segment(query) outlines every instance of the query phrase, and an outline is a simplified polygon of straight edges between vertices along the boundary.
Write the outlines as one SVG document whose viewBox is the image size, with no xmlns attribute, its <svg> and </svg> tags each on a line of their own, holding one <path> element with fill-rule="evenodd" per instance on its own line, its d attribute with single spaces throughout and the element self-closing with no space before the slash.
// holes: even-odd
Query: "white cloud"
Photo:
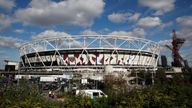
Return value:
<svg viewBox="0 0 192 108">
<path fill-rule="evenodd" d="M 141 18 L 138 22 L 138 26 L 143 27 L 154 27 L 162 25 L 161 24 L 161 19 L 160 21 L 159 17 L 143 17 L 145 18 Z"/>
<path fill-rule="evenodd" d="M 100 30 L 96 33 L 103 34 L 104 34 L 104 35 L 109 33 L 111 30 L 108 28 L 104 28 Z"/>
<path fill-rule="evenodd" d="M 133 29 L 133 31 L 127 31 L 129 32 L 125 31 L 114 31 L 108 34 L 111 35 L 121 35 L 126 36 L 139 37 L 144 37 L 146 33 L 145 33 L 144 29 L 140 28 L 137 28 Z"/>
<path fill-rule="evenodd" d="M 181 16 L 183 17 L 179 17 L 176 19 L 177 23 L 179 23 L 181 26 L 186 27 L 192 27 L 192 16 Z"/>
<path fill-rule="evenodd" d="M 68 34 L 64 32 L 59 32 L 51 30 L 47 30 L 47 31 L 42 32 L 37 35 L 33 36 L 32 35 L 32 39 L 35 39 L 33 40 L 37 39 L 50 38 L 58 37 L 62 37 L 65 36 L 70 37 L 70 34 Z"/>
<path fill-rule="evenodd" d="M 7 10 L 11 10 L 15 5 L 14 1 L 12 0 L 0 0 L 0 8 L 7 9 Z"/>
<path fill-rule="evenodd" d="M 45 26 L 49 26 L 57 24 L 71 24 L 84 26 L 88 26 L 92 25 L 95 18 L 100 16 L 104 10 L 104 6 L 105 4 L 103 0 L 68 0 L 64 1 L 56 2 L 49 0 L 32 0 L 30 4 L 27 8 L 17 10 L 15 14 L 17 19 L 21 21 L 25 24 L 40 25 Z"/>
<path fill-rule="evenodd" d="M 32 36 L 32 38 L 33 40 L 38 39 L 55 38 L 60 37 L 69 37 L 73 36 L 64 32 L 61 32 L 52 30 L 48 30 L 43 32 L 42 32 L 34 36 Z M 72 46 L 77 47 L 81 47 L 82 45 L 82 43 L 76 40 L 71 40 L 70 43 L 68 41 L 67 39 L 67 42 L 65 42 L 66 40 L 65 39 L 67 38 L 61 38 L 59 42 L 60 45 L 58 46 L 62 48 L 67 46 L 67 48 L 69 44 L 70 44 L 71 48 Z M 37 46 L 36 48 L 39 50 L 43 50 L 42 46 Z"/>
<path fill-rule="evenodd" d="M 15 32 L 20 34 L 25 32 L 24 31 L 23 29 L 22 29 L 16 29 Z"/>
<path fill-rule="evenodd" d="M 192 28 L 184 28 L 186 27 L 182 28 L 180 29 L 182 30 L 178 31 L 177 35 L 180 37 L 187 39 L 188 42 L 189 40 L 192 41 Z"/>
<path fill-rule="evenodd" d="M 128 19 L 130 21 L 137 21 L 139 18 L 141 14 L 139 13 L 135 13 L 131 15 Z"/>
<path fill-rule="evenodd" d="M 134 21 L 137 21 L 140 16 L 140 13 L 133 13 L 135 14 L 129 13 L 113 13 L 109 15 L 108 16 L 108 20 L 112 21 L 110 22 L 118 23 L 122 23 L 128 21 L 132 21 L 130 22 Z"/>
<path fill-rule="evenodd" d="M 180 25 L 181 29 L 182 30 L 178 31 L 178 37 L 180 37 L 186 39 L 186 42 L 184 43 L 189 44 L 191 45 L 192 43 L 192 16 L 181 16 L 183 17 L 178 17 L 176 20 L 176 22 Z"/>
<path fill-rule="evenodd" d="M 0 31 L 7 29 L 11 24 L 11 20 L 7 15 L 1 14 L 0 15 Z"/>
<path fill-rule="evenodd" d="M 175 5 L 175 1 L 177 0 L 139 0 L 139 4 L 143 6 L 148 7 L 151 9 L 157 11 L 153 14 L 156 15 L 163 15 L 163 14 L 168 12 L 174 9 Z"/>
<path fill-rule="evenodd" d="M 87 29 L 81 32 L 82 35 L 98 35 L 98 33 L 94 31 L 91 30 L 91 29 Z"/>
<path fill-rule="evenodd" d="M 14 48 L 19 48 L 21 45 L 23 41 L 19 39 L 11 37 L 1 36 L 0 37 L 0 47 L 7 48 L 16 49 Z"/>
<path fill-rule="evenodd" d="M 117 35 L 130 36 L 132 34 L 130 32 L 124 31 L 114 31 L 108 34 L 111 35 Z"/>
<path fill-rule="evenodd" d="M 173 41 L 170 39 L 168 40 L 161 40 L 158 42 L 160 46 L 161 51 L 164 52 L 168 50 L 168 47 L 167 49 L 166 45 L 171 46 L 172 46 L 171 42 Z"/>
<path fill-rule="evenodd" d="M 143 28 L 135 28 L 134 30 L 133 28 L 132 34 L 133 36 L 142 37 L 146 35 L 146 33 Z"/>
<path fill-rule="evenodd" d="M 118 23 L 126 22 L 129 15 L 130 17 L 130 14 L 128 13 L 113 13 L 109 15 L 108 14 L 108 18 L 111 22 Z"/>
</svg>

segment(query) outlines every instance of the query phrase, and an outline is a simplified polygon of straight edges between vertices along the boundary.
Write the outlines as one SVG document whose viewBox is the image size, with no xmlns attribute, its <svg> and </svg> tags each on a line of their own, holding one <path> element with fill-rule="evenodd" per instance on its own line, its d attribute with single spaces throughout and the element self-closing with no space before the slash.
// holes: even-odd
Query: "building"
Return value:
<svg viewBox="0 0 192 108">
<path fill-rule="evenodd" d="M 23 44 L 20 48 L 20 73 L 35 74 L 62 74 L 68 72 L 80 73 L 81 74 L 89 77 L 90 72 L 92 76 L 96 74 L 104 74 L 106 66 L 110 66 L 117 72 L 123 70 L 124 73 L 129 72 L 133 69 L 137 69 L 150 70 L 155 71 L 157 68 L 157 60 L 158 62 L 160 48 L 158 43 L 145 39 L 126 36 L 99 35 L 77 35 L 71 36 L 66 36 L 37 39 L 30 42 Z"/>
<path fill-rule="evenodd" d="M 6 64 L 5 65 L 5 71 L 9 71 L 7 72 L 12 71 L 17 71 L 19 66 L 19 63 L 17 62 L 6 60 L 5 59 Z"/>
<path fill-rule="evenodd" d="M 162 67 L 167 67 L 168 66 L 167 63 L 167 59 L 165 55 L 162 55 L 161 58 L 161 63 Z"/>
</svg>

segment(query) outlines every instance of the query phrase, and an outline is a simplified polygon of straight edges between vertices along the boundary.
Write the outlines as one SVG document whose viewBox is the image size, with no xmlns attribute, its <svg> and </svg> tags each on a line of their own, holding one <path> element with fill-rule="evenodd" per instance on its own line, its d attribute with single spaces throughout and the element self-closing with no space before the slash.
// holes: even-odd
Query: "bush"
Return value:
<svg viewBox="0 0 192 108">
<path fill-rule="evenodd" d="M 155 81 L 155 85 L 146 87 L 145 89 L 133 89 L 129 92 L 127 88 L 126 82 L 119 78 L 113 79 L 110 75 L 105 82 L 105 85 L 103 91 L 109 96 L 106 98 L 97 98 L 95 101 L 88 97 L 76 96 L 65 93 L 64 92 L 59 95 L 59 97 L 64 98 L 64 102 L 53 100 L 47 99 L 41 95 L 38 86 L 34 85 L 30 83 L 26 80 L 22 80 L 19 82 L 19 86 L 16 84 L 12 84 L 10 85 L 6 84 L 6 78 L 0 79 L 0 104 L 0 108 L 29 108 L 27 107 L 34 108 L 192 108 L 192 86 L 189 82 L 190 78 L 186 79 L 186 77 L 176 75 L 171 79 L 167 79 L 165 76 L 164 70 L 159 70 L 156 75 Z"/>
</svg>

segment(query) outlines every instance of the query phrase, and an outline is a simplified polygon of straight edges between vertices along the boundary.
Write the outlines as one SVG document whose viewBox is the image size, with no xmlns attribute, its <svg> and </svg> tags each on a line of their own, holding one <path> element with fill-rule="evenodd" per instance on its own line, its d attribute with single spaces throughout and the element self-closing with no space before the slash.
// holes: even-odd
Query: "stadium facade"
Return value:
<svg viewBox="0 0 192 108">
<path fill-rule="evenodd" d="M 67 36 L 56 37 L 42 38 L 31 41 L 24 44 L 19 48 L 20 54 L 20 68 L 19 68 L 21 72 L 34 71 L 40 72 L 47 71 L 52 71 L 50 72 L 59 71 L 63 71 L 61 72 L 88 70 L 104 71 L 106 66 L 111 66 L 115 68 L 128 69 L 126 70 L 133 69 L 150 69 L 155 70 L 157 67 L 157 63 L 159 56 L 160 49 L 159 44 L 153 41 L 145 39 L 126 36 L 102 35 L 65 35 Z"/>
</svg>

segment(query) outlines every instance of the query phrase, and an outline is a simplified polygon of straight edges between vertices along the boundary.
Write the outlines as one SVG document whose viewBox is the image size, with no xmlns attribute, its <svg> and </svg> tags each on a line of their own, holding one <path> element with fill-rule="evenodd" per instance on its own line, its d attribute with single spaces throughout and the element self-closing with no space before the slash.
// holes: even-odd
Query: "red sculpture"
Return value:
<svg viewBox="0 0 192 108">
<path fill-rule="evenodd" d="M 184 43 L 185 41 L 185 39 L 179 38 L 176 37 L 176 33 L 174 29 L 172 32 L 173 33 L 172 42 L 172 47 L 167 45 L 165 46 L 168 48 L 172 51 L 172 55 L 173 59 L 172 66 L 177 67 L 182 67 L 183 66 L 181 62 L 182 62 L 186 61 L 180 56 L 179 51 L 179 50 Z"/>
</svg>

